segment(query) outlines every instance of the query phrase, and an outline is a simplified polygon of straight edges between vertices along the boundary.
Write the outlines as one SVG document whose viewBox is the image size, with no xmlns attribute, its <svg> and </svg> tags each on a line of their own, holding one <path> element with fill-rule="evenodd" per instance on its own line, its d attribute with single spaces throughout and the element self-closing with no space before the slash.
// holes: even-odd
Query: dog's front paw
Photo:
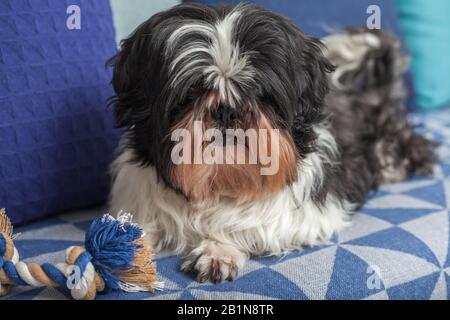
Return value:
<svg viewBox="0 0 450 320">
<path fill-rule="evenodd" d="M 240 269 L 244 266 L 247 256 L 234 247 L 216 242 L 212 241 L 203 241 L 200 246 L 191 251 L 186 257 L 181 267 L 182 271 L 195 274 L 197 282 L 203 282 L 210 281 L 217 284 L 225 280 L 232 280 L 236 278 Z"/>
</svg>

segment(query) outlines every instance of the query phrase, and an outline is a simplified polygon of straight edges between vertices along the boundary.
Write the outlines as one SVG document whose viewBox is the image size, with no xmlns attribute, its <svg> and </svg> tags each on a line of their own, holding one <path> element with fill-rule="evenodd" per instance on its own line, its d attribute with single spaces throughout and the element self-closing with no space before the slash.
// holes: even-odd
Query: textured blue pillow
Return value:
<svg viewBox="0 0 450 320">
<path fill-rule="evenodd" d="M 404 32 L 406 40 L 412 52 L 413 57 L 412 64 L 412 71 L 414 78 L 418 107 L 424 110 L 450 106 L 450 31 L 450 1 L 446 0 L 435 0 L 431 1 L 415 0 L 396 0 L 400 19 L 400 24 Z"/>
<path fill-rule="evenodd" d="M 110 6 L 108 0 L 0 0 L 0 207 L 6 207 L 14 223 L 22 223 L 38 217 L 68 209 L 86 206 L 102 202 L 107 195 L 109 182 L 108 165 L 117 142 L 117 134 L 114 129 L 111 113 L 106 106 L 106 99 L 113 94 L 109 84 L 110 74 L 105 68 L 105 62 L 116 51 Z M 69 16 L 66 12 L 69 5 L 78 5 L 81 10 L 81 29 L 69 30 L 65 23 Z"/>
</svg>

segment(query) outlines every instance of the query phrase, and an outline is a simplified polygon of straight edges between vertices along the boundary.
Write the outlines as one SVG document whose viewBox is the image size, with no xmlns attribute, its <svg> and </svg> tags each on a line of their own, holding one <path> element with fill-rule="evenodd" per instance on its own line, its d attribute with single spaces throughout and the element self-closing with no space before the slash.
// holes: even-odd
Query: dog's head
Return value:
<svg viewBox="0 0 450 320">
<path fill-rule="evenodd" d="M 323 55 L 320 41 L 305 35 L 287 18 L 251 4 L 217 8 L 196 4 L 181 4 L 167 11 L 157 14 L 139 26 L 133 34 L 122 42 L 121 50 L 111 61 L 114 66 L 113 85 L 117 95 L 112 100 L 118 127 L 128 127 L 127 142 L 136 154 L 136 160 L 143 165 L 153 165 L 167 185 L 184 194 L 190 201 L 201 202 L 214 201 L 222 197 L 240 202 L 251 201 L 258 197 L 275 192 L 297 179 L 297 169 L 303 157 L 314 149 L 315 136 L 314 125 L 321 120 L 323 99 L 328 90 L 327 74 L 333 68 Z M 237 158 L 238 145 L 248 160 L 257 152 L 266 151 L 269 158 L 278 161 L 277 171 L 263 175 L 261 170 L 271 165 L 257 156 L 253 162 L 247 160 L 243 163 L 198 161 L 196 147 L 215 156 L 220 151 L 226 154 L 223 159 Z M 218 147 L 217 140 L 229 141 L 228 129 L 239 129 L 245 132 L 243 140 L 235 139 L 212 152 L 210 142 Z M 196 126 L 204 133 L 213 129 L 221 135 L 195 142 Z M 173 159 L 175 149 L 185 161 L 180 163 Z M 179 130 L 187 132 L 180 140 L 173 140 Z M 251 131 L 256 132 L 257 138 L 247 133 Z"/>
</svg>

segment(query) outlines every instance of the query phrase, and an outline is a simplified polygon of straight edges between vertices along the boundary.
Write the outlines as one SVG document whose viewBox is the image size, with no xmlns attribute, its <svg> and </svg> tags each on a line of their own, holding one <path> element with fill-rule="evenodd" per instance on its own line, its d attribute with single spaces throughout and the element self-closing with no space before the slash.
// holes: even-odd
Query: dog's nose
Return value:
<svg viewBox="0 0 450 320">
<path fill-rule="evenodd" d="M 234 109 L 230 107 L 222 105 L 221 106 L 220 104 L 215 113 L 215 120 L 219 122 L 223 128 L 228 128 L 232 127 L 235 123 L 238 117 L 238 112 Z"/>
</svg>

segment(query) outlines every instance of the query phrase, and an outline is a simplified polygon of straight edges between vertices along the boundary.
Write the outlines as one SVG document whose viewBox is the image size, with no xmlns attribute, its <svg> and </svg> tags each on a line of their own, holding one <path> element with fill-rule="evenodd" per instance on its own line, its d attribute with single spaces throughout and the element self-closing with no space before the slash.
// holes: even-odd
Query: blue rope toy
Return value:
<svg viewBox="0 0 450 320">
<path fill-rule="evenodd" d="M 152 292 L 156 289 L 162 288 L 163 284 L 157 281 L 156 265 L 152 260 L 153 255 L 149 245 L 145 240 L 143 230 L 131 222 L 132 216 L 126 213 L 120 214 L 117 220 L 108 214 L 93 221 L 85 236 L 85 247 L 71 247 L 66 250 L 66 262 L 54 265 L 47 263 L 41 265 L 19 261 L 19 254 L 14 245 L 13 227 L 4 209 L 0 209 L 0 296 L 8 295 L 11 287 L 17 285 L 39 287 L 46 286 L 67 288 L 75 300 L 94 300 L 98 292 L 111 291 L 123 291 L 128 292 L 147 291 Z"/>
</svg>

